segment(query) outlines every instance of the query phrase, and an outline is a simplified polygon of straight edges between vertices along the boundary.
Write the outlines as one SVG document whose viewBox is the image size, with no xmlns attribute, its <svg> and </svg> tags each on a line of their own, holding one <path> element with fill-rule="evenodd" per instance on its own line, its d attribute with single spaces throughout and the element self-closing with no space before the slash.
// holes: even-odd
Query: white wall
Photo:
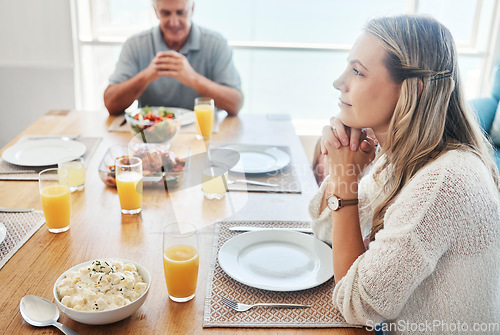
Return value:
<svg viewBox="0 0 500 335">
<path fill-rule="evenodd" d="M 55 109 L 71 109 L 75 107 L 73 49 L 72 42 L 70 5 L 68 0 L 32 0 L 12 1 L 0 1 L 0 70 L 0 148 L 4 145 L 48 110 Z"/>
</svg>

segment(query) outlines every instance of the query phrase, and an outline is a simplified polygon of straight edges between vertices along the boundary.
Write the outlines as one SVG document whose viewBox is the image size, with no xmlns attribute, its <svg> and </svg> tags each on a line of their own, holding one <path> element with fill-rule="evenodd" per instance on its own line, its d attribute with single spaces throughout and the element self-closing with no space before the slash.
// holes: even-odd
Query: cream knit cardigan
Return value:
<svg viewBox="0 0 500 335">
<path fill-rule="evenodd" d="M 345 277 L 334 287 L 333 302 L 349 323 L 370 326 L 382 322 L 382 329 L 389 333 L 453 333 L 467 329 L 470 333 L 480 327 L 483 331 L 487 325 L 489 331 L 476 333 L 500 333 L 500 206 L 499 193 L 488 170 L 476 155 L 470 152 L 450 151 L 426 166 L 405 186 L 384 216 L 384 228 L 376 234 L 376 240 L 371 242 L 367 251 L 355 260 Z M 360 222 L 364 236 L 370 232 L 373 210 L 380 201 L 381 188 L 369 173 L 359 182 L 359 206 Z M 319 213 L 321 201 L 328 179 L 326 179 L 311 202 L 309 209 L 313 221 L 312 228 L 317 237 L 331 244 L 332 240 L 332 220 L 329 208 Z"/>
</svg>

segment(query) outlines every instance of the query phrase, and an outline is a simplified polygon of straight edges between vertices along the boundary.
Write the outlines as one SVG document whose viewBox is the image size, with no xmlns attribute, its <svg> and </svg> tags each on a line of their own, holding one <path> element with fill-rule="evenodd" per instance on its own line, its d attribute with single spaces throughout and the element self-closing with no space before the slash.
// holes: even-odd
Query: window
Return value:
<svg viewBox="0 0 500 335">
<path fill-rule="evenodd" d="M 245 101 L 242 113 L 286 113 L 295 118 L 324 119 L 336 114 L 338 94 L 332 87 L 333 81 L 345 67 L 345 60 L 351 45 L 369 18 L 385 15 L 394 15 L 406 13 L 424 13 L 432 15 L 445 24 L 453 33 L 458 47 L 461 72 L 468 98 L 476 97 L 483 93 L 483 74 L 491 72 L 489 44 L 495 30 L 493 23 L 497 5 L 494 0 L 359 0 L 355 2 L 344 0 L 315 0 L 307 2 L 288 0 L 195 0 L 194 22 L 205 27 L 219 31 L 226 37 L 233 48 L 234 60 L 242 79 Z M 121 45 L 128 36 L 157 24 L 150 0 L 73 0 L 77 44 L 78 68 L 77 108 L 87 109 L 104 109 L 102 95 L 120 52 Z"/>
</svg>

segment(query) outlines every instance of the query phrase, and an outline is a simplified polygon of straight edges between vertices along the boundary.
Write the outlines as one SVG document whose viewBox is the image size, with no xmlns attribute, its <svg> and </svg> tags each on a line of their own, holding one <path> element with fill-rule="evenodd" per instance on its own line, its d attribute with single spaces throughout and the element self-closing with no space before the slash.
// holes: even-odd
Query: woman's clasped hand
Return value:
<svg viewBox="0 0 500 335">
<path fill-rule="evenodd" d="M 355 175 L 359 179 L 367 165 L 368 165 L 374 160 L 375 156 L 376 147 L 378 143 L 372 130 L 368 128 L 362 129 L 351 128 L 343 124 L 339 118 L 334 117 L 330 121 L 330 125 L 323 128 L 321 143 L 321 154 L 326 156 L 327 168 L 330 176 L 335 176 L 339 178 Z M 344 169 L 338 169 L 340 165 Z"/>
</svg>

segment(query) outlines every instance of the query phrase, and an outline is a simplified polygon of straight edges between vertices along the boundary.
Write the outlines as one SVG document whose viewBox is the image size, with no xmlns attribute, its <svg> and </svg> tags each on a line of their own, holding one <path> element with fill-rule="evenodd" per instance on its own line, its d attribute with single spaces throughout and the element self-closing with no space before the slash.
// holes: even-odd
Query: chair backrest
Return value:
<svg viewBox="0 0 500 335">
<path fill-rule="evenodd" d="M 498 102 L 500 99 L 500 64 L 499 62 L 495 68 L 494 67 L 493 74 L 492 91 L 492 95 Z"/>
</svg>

